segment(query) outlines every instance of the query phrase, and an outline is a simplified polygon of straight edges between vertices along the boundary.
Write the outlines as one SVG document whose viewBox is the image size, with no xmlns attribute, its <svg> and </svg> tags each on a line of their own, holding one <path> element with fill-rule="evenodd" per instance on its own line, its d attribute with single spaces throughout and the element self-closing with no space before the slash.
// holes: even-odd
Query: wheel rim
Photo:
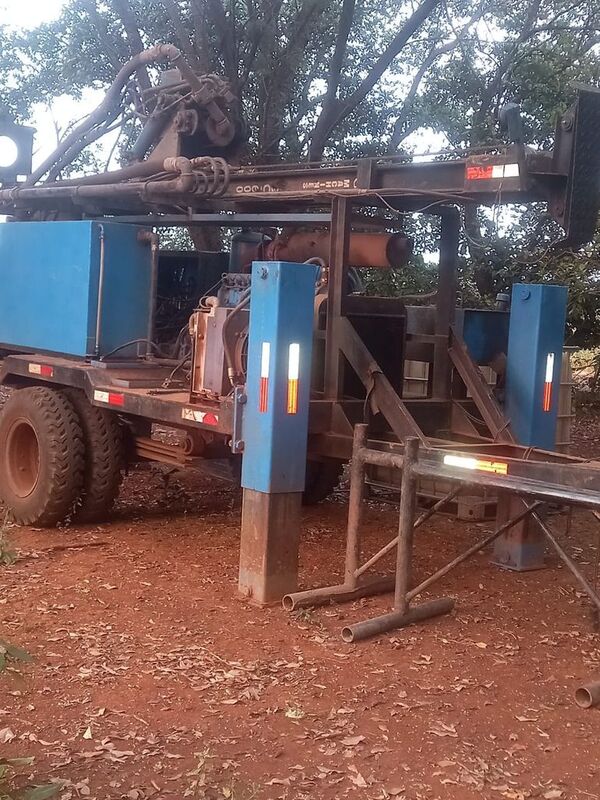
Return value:
<svg viewBox="0 0 600 800">
<path fill-rule="evenodd" d="M 18 497 L 25 498 L 33 492 L 38 482 L 40 464 L 39 453 L 39 444 L 36 432 L 28 420 L 24 419 L 17 419 L 11 426 L 7 439 L 6 448 L 7 478 L 11 491 Z"/>
</svg>

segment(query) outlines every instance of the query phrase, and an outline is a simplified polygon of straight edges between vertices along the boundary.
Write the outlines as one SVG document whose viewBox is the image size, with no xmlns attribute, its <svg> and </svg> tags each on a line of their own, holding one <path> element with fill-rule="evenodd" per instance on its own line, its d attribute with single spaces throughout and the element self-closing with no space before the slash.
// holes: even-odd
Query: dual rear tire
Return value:
<svg viewBox="0 0 600 800">
<path fill-rule="evenodd" d="M 113 413 L 90 405 L 83 392 L 76 390 L 59 391 L 45 386 L 32 386 L 14 391 L 4 405 L 0 418 L 0 497 L 18 524 L 50 527 L 72 520 L 83 522 L 100 521 L 110 510 L 119 491 L 123 464 L 123 441 L 120 423 Z"/>
</svg>

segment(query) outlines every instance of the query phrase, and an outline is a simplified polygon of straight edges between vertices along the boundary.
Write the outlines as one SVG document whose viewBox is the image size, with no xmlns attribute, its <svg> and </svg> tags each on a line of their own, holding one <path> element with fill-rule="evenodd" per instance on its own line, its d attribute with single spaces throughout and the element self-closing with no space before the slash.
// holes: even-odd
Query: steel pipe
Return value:
<svg viewBox="0 0 600 800">
<path fill-rule="evenodd" d="M 375 635 L 403 627 L 427 619 L 449 613 L 453 608 L 456 601 L 452 598 L 439 598 L 409 609 L 404 612 L 396 611 L 361 622 L 346 626 L 342 630 L 342 639 L 347 643 L 351 643 L 365 639 Z"/>
<path fill-rule="evenodd" d="M 430 508 L 421 514 L 414 524 L 414 530 L 416 530 L 426 521 L 441 509 L 447 503 L 456 497 L 461 492 L 462 488 L 460 485 L 454 488 L 438 501 Z M 356 577 L 359 577 L 382 558 L 394 549 L 399 541 L 397 536 L 391 540 L 368 560 L 356 570 Z"/>
<path fill-rule="evenodd" d="M 353 587 L 341 584 L 287 594 L 282 599 L 283 608 L 288 611 L 292 611 L 307 607 L 325 605 L 332 601 L 341 602 L 349 602 L 366 597 L 390 592 L 394 587 L 394 577 L 376 579 Z"/>
<path fill-rule="evenodd" d="M 365 447 L 367 442 L 368 428 L 367 424 L 357 424 L 354 429 L 353 440 L 353 456 L 350 469 L 350 488 L 347 533 L 344 581 L 347 587 L 356 586 L 357 578 L 357 571 L 360 559 L 360 530 L 362 519 L 365 479 L 365 465 L 360 453 Z"/>
<path fill-rule="evenodd" d="M 475 544 L 454 559 L 438 570 L 407 593 L 407 597 L 409 601 L 429 587 L 434 583 L 445 575 L 458 565 L 491 543 L 507 530 L 517 524 L 536 508 L 543 504 L 539 500 L 520 512 L 483 540 Z"/>
<path fill-rule="evenodd" d="M 582 708 L 590 708 L 600 704 L 600 681 L 596 681 L 580 686 L 575 693 L 575 702 Z"/>
<path fill-rule="evenodd" d="M 394 605 L 395 611 L 404 614 L 408 611 L 407 595 L 411 578 L 414 523 L 416 504 L 417 479 L 413 469 L 418 457 L 420 440 L 414 436 L 405 440 L 404 461 L 404 467 L 402 473 L 396 568 L 396 580 L 394 598 Z"/>
<path fill-rule="evenodd" d="M 600 612 L 600 598 L 581 572 L 575 563 L 565 551 L 555 537 L 551 530 L 545 522 L 536 512 L 532 512 L 532 516 L 547 538 L 551 543 L 561 559 L 566 565 L 575 577 L 591 600 Z"/>
</svg>

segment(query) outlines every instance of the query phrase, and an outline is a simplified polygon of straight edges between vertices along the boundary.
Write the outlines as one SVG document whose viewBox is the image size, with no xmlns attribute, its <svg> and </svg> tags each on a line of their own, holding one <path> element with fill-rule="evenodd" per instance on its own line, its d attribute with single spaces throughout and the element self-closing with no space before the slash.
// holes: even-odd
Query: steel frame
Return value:
<svg viewBox="0 0 600 800">
<path fill-rule="evenodd" d="M 449 612 L 454 607 L 454 599 L 447 597 L 438 598 L 411 608 L 411 602 L 456 567 L 492 543 L 508 530 L 528 517 L 532 518 L 596 607 L 600 612 L 600 598 L 559 542 L 555 533 L 540 513 L 545 501 L 560 494 L 562 502 L 589 508 L 598 521 L 600 516 L 595 509 L 600 508 L 600 473 L 597 468 L 580 465 L 579 488 L 573 488 L 566 483 L 551 490 L 543 476 L 528 481 L 512 480 L 501 474 L 456 469 L 446 470 L 439 458 L 431 458 L 432 450 L 420 461 L 420 440 L 415 437 L 406 438 L 403 454 L 384 452 L 368 445 L 368 425 L 358 424 L 354 430 L 349 506 L 343 583 L 289 594 L 283 598 L 283 606 L 287 611 L 334 602 L 345 602 L 394 590 L 393 609 L 390 613 L 345 626 L 341 633 L 343 640 L 350 643 Z M 447 563 L 411 589 L 414 531 L 460 493 L 466 485 L 489 485 L 489 483 L 505 491 L 516 494 L 523 500 L 523 507 L 490 534 Z M 402 471 L 398 534 L 361 564 L 361 535 L 366 467 L 370 464 L 391 467 Z M 431 508 L 416 518 L 417 479 L 425 475 L 452 480 L 453 488 Z M 395 548 L 397 555 L 394 575 L 359 581 L 364 574 Z M 557 476 L 565 473 L 561 466 L 555 465 Z"/>
</svg>

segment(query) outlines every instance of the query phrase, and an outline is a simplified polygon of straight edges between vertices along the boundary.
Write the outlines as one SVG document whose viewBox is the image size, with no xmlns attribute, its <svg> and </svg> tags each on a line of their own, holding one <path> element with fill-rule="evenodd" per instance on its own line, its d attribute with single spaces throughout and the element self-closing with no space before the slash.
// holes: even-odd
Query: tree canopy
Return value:
<svg viewBox="0 0 600 800">
<path fill-rule="evenodd" d="M 35 103 L 51 104 L 54 97 L 66 94 L 77 99 L 86 88 L 108 86 L 123 62 L 144 47 L 166 40 L 177 45 L 197 72 L 217 72 L 228 78 L 250 128 L 248 159 L 264 161 L 342 158 L 373 154 L 420 152 L 435 134 L 450 147 L 471 147 L 498 139 L 497 112 L 506 101 L 521 104 L 528 143 L 545 149 L 552 142 L 553 121 L 572 101 L 575 81 L 600 85 L 600 4 L 593 0 L 281 0 L 68 0 L 58 20 L 22 32 L 0 27 L 0 104 L 18 120 L 27 121 Z M 557 233 L 538 209 L 514 210 L 508 221 L 473 209 L 465 218 L 465 289 L 483 301 L 515 279 L 566 279 L 571 285 L 573 333 L 600 336 L 600 313 L 591 300 L 600 289 L 598 245 L 592 243 L 583 254 L 543 255 Z M 136 76 L 141 89 L 149 84 L 148 72 L 140 70 Z M 427 229 L 416 233 L 427 239 Z"/>
</svg>

